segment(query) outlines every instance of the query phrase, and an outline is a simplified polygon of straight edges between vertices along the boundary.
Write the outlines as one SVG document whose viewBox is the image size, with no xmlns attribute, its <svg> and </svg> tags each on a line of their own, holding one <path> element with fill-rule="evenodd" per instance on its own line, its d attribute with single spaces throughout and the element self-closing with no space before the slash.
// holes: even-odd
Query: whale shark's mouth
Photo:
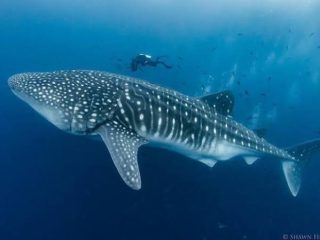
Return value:
<svg viewBox="0 0 320 240">
<path fill-rule="evenodd" d="M 20 74 L 16 74 L 12 76 L 8 79 L 8 84 L 11 90 L 15 92 L 21 92 L 23 91 L 23 87 L 27 87 L 28 75 L 29 74 L 22 73 Z"/>
<path fill-rule="evenodd" d="M 28 81 L 27 74 L 15 74 L 8 79 L 8 85 L 13 93 L 19 98 L 23 101 L 27 103 L 33 108 L 36 110 L 38 109 L 35 109 L 40 107 L 35 107 L 40 105 L 40 102 L 37 101 L 23 90 L 23 89 L 27 88 L 27 84 L 26 82 Z M 24 84 L 24 88 L 23 86 Z"/>
<path fill-rule="evenodd" d="M 17 76 L 20 74 L 18 74 L 11 76 L 8 80 L 8 84 L 11 89 L 14 90 L 17 84 L 17 78 L 18 80 Z"/>
<path fill-rule="evenodd" d="M 63 115 L 63 111 L 61 110 L 56 109 L 51 106 L 36 100 L 31 96 L 24 92 L 23 89 L 17 80 L 19 80 L 16 76 L 15 74 L 13 77 L 9 78 L 8 83 L 9 86 L 14 94 L 24 102 L 31 106 L 32 108 L 51 123 L 60 129 L 65 131 L 69 131 L 71 127 L 71 123 L 69 119 L 68 119 Z"/>
</svg>

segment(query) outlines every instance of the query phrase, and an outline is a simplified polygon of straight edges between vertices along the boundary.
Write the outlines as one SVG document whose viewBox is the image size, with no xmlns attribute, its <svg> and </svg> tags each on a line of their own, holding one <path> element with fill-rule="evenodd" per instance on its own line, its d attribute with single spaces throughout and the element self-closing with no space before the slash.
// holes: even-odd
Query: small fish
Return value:
<svg viewBox="0 0 320 240">
<path fill-rule="evenodd" d="M 267 96 L 266 93 L 260 93 L 260 96 L 265 97 Z"/>
<path fill-rule="evenodd" d="M 227 225 L 220 222 L 218 222 L 217 227 L 219 229 L 225 229 L 229 227 Z"/>
<path fill-rule="evenodd" d="M 244 90 L 244 94 L 247 96 L 249 96 L 250 95 L 248 91 L 249 90 Z"/>
</svg>

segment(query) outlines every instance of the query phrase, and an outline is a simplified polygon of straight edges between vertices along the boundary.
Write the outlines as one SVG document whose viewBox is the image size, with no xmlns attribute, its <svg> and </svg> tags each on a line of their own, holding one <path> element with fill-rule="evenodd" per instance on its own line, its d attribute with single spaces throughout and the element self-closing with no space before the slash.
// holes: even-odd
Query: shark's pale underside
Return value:
<svg viewBox="0 0 320 240">
<path fill-rule="evenodd" d="M 10 87 L 15 94 L 57 127 L 70 133 L 82 135 L 100 135 L 109 150 L 112 159 L 118 171 L 125 183 L 134 189 L 141 189 L 141 181 L 137 158 L 138 147 L 149 142 L 181 153 L 212 167 L 218 161 L 226 161 L 240 155 L 250 165 L 259 158 L 274 158 L 280 160 L 291 193 L 296 197 L 301 184 L 301 170 L 305 161 L 320 149 L 320 140 L 315 140 L 284 150 L 276 147 L 257 135 L 251 130 L 233 120 L 231 114 L 234 102 L 233 96 L 229 90 L 199 98 L 189 97 L 175 91 L 129 77 L 105 72 L 81 70 L 27 73 L 13 75 L 8 82 Z"/>
</svg>

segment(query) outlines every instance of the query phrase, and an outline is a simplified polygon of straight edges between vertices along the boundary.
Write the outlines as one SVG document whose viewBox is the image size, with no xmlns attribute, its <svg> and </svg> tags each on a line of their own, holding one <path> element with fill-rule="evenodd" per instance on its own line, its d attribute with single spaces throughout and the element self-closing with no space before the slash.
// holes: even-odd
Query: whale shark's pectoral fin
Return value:
<svg viewBox="0 0 320 240">
<path fill-rule="evenodd" d="M 228 91 L 217 92 L 219 93 L 212 94 L 205 96 L 204 96 L 199 99 L 205 102 L 211 106 L 219 113 L 226 116 L 231 115 L 233 110 L 234 104 L 234 97 L 232 93 L 233 92 L 226 90 Z"/>
<path fill-rule="evenodd" d="M 141 188 L 141 181 L 138 163 L 137 160 L 137 156 L 138 148 L 147 141 L 140 137 L 133 132 L 118 124 L 107 123 L 99 128 L 98 131 L 109 151 L 112 159 L 120 175 L 125 183 L 133 189 L 138 190 Z"/>
</svg>

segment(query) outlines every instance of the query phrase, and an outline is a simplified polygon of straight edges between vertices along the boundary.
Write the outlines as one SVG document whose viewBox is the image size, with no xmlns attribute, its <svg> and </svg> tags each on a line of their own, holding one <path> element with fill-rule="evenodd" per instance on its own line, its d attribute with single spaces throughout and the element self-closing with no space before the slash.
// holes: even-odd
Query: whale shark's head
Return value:
<svg viewBox="0 0 320 240">
<path fill-rule="evenodd" d="M 31 106 L 35 110 L 58 128 L 65 131 L 77 134 L 87 134 L 91 133 L 102 124 L 103 124 L 113 111 L 115 105 L 114 100 L 115 90 L 114 85 L 118 85 L 118 80 L 111 74 L 93 71 L 75 71 L 42 72 L 17 74 L 10 77 L 8 81 L 8 85 L 16 95 Z"/>
</svg>

